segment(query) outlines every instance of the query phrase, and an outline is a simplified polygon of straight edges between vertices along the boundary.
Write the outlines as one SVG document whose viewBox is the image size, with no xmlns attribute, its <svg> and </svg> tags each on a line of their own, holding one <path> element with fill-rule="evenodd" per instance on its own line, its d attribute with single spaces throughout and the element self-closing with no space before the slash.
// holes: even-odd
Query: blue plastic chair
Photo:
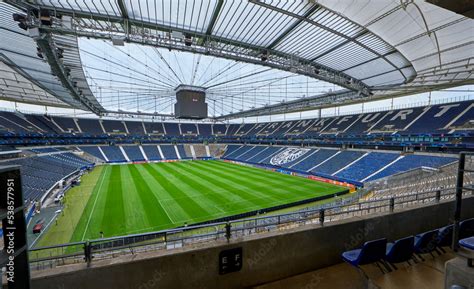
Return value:
<svg viewBox="0 0 474 289">
<path fill-rule="evenodd" d="M 474 236 L 468 238 L 462 239 L 459 241 L 459 245 L 463 248 L 467 249 L 467 250 L 472 252 L 472 254 L 467 254 L 466 258 L 467 256 L 468 261 L 468 265 L 469 267 L 473 267 L 473 261 L 472 257 L 474 254 Z"/>
<path fill-rule="evenodd" d="M 453 231 L 454 225 L 449 225 L 439 229 L 437 240 L 438 247 L 444 252 L 446 251 L 441 247 L 446 247 L 451 246 L 453 237 Z"/>
<path fill-rule="evenodd" d="M 388 262 L 396 269 L 398 268 L 393 263 L 409 262 L 409 260 L 413 257 L 414 251 L 414 239 L 413 235 L 408 237 L 397 240 L 393 243 L 388 243 L 387 245 L 385 259 Z"/>
<path fill-rule="evenodd" d="M 423 254 L 432 253 L 437 247 L 437 241 L 439 229 L 426 232 L 422 233 L 415 236 L 414 249 L 415 253 L 419 256 L 420 259 L 424 261 L 424 258 L 420 255 Z"/>
<path fill-rule="evenodd" d="M 383 271 L 377 262 L 379 261 L 383 261 L 385 255 L 387 240 L 384 238 L 380 239 L 365 242 L 362 248 L 348 251 L 342 253 L 343 260 L 356 267 L 367 264 L 375 263 L 383 273 Z"/>
<path fill-rule="evenodd" d="M 467 219 L 459 223 L 459 239 L 463 239 L 468 238 L 474 236 L 474 218 L 470 218 L 472 219 Z"/>
</svg>

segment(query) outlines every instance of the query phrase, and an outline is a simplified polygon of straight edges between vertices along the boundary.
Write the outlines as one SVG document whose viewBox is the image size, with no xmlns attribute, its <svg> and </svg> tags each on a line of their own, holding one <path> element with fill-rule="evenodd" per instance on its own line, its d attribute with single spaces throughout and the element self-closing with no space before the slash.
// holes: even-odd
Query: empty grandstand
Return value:
<svg viewBox="0 0 474 289">
<path fill-rule="evenodd" d="M 2 282 L 4 288 L 72 288 L 221 289 L 318 288 L 393 289 L 397 288 L 470 289 L 474 283 L 474 71 L 474 6 L 468 1 L 431 0 L 291 1 L 259 0 L 237 1 L 107 0 L 47 1 L 41 0 L 19 1 L 0 1 L 0 180 L 5 189 L 0 193 Z"/>
</svg>

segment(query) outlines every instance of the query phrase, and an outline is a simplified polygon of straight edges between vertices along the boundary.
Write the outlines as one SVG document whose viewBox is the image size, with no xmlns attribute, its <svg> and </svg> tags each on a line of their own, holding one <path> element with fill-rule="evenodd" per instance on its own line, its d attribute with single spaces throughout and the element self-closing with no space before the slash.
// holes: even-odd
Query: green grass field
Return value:
<svg viewBox="0 0 474 289">
<path fill-rule="evenodd" d="M 101 230 L 106 237 L 161 230 L 210 220 L 289 203 L 343 191 L 345 188 L 325 183 L 250 167 L 218 161 L 182 161 L 184 162 L 99 166 L 87 175 L 83 176 L 81 185 L 70 190 L 66 195 L 63 212 L 38 243 L 37 247 L 99 238 Z"/>
</svg>

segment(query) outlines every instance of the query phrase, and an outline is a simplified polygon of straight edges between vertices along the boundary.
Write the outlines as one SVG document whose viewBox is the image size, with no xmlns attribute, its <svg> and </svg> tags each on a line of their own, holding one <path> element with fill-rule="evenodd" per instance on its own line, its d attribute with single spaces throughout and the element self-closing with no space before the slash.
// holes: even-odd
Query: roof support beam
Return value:
<svg viewBox="0 0 474 289">
<path fill-rule="evenodd" d="M 359 93 L 348 90 L 340 90 L 340 91 L 309 97 L 299 99 L 291 101 L 248 110 L 216 117 L 215 120 L 220 121 L 238 118 L 250 117 L 279 114 L 304 111 L 323 108 L 326 107 L 332 107 L 345 104 L 344 102 L 358 98 L 365 99 L 368 97 Z"/>
<path fill-rule="evenodd" d="M 119 7 L 123 20 L 124 24 L 124 29 L 126 29 L 126 34 L 128 34 L 131 30 L 131 25 L 129 21 L 129 18 L 127 8 L 123 0 L 117 0 L 117 3 Z"/>
<path fill-rule="evenodd" d="M 64 87 L 70 92 L 73 97 L 81 103 L 88 109 L 92 112 L 99 115 L 105 111 L 101 108 L 97 107 L 86 98 L 82 97 L 81 93 L 78 91 L 67 75 L 55 52 L 53 47 L 51 47 L 51 37 L 47 34 L 42 34 L 36 41 L 46 58 L 49 64 L 54 75 L 56 75 Z"/>
<path fill-rule="evenodd" d="M 222 8 L 224 1 L 222 0 L 218 0 L 218 2 L 216 6 L 211 19 L 206 30 L 206 35 L 211 35 L 217 20 L 217 18 Z"/>
</svg>

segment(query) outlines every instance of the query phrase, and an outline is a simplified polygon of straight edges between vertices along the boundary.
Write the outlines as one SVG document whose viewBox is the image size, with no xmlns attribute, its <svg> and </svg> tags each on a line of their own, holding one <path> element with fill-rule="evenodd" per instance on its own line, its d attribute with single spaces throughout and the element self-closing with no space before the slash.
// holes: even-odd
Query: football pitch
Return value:
<svg viewBox="0 0 474 289">
<path fill-rule="evenodd" d="M 202 222 L 299 201 L 344 191 L 345 188 L 299 177 L 282 174 L 261 169 L 213 160 L 206 161 L 188 161 L 161 163 L 98 166 L 90 173 L 82 177 L 81 185 L 73 188 L 66 194 L 63 211 L 40 240 L 37 246 L 43 246 L 101 238 L 100 232 L 107 237 L 155 231 Z"/>
</svg>

